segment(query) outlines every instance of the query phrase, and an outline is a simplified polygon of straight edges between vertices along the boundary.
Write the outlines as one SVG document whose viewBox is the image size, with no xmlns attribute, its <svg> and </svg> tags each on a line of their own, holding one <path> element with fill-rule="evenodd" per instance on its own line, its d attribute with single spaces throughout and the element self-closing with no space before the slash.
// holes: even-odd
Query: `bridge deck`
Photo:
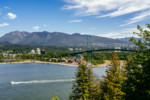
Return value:
<svg viewBox="0 0 150 100">
<path fill-rule="evenodd" d="M 133 50 L 129 49 L 131 50 L 127 49 L 99 49 L 95 50 L 90 50 L 78 52 L 71 53 L 71 55 L 75 55 L 84 53 L 89 52 L 104 51 L 126 51 L 135 52 L 137 50 Z"/>
</svg>

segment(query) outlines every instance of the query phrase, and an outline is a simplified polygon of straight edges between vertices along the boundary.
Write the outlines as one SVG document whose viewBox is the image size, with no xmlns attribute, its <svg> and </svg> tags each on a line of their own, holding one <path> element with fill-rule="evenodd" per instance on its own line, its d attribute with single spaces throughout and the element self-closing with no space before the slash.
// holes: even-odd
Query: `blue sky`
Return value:
<svg viewBox="0 0 150 100">
<path fill-rule="evenodd" d="M 18 30 L 21 31 L 26 31 L 30 32 L 37 31 L 45 31 L 54 32 L 54 31 L 67 33 L 70 34 L 77 33 L 88 34 L 107 37 L 114 38 L 116 38 L 132 36 L 133 31 L 136 31 L 136 26 L 141 25 L 144 29 L 146 24 L 150 23 L 150 0 L 0 0 L 0 36 L 1 36 L 9 32 Z"/>
</svg>

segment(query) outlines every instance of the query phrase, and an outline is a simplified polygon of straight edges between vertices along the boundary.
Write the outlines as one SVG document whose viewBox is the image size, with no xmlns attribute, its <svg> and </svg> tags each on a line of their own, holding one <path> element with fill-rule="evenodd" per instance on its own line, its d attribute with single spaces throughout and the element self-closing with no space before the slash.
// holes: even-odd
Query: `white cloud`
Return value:
<svg viewBox="0 0 150 100">
<path fill-rule="evenodd" d="M 91 35 L 88 33 L 79 33 L 82 35 Z"/>
<path fill-rule="evenodd" d="M 82 22 L 84 20 L 72 20 L 67 22 L 72 23 Z"/>
<path fill-rule="evenodd" d="M 7 13 L 7 14 L 6 18 L 9 19 L 16 19 L 17 15 L 12 13 Z"/>
<path fill-rule="evenodd" d="M 126 28 L 128 29 L 124 29 L 121 31 L 108 33 L 102 34 L 97 35 L 99 36 L 111 38 L 119 38 L 130 37 L 134 36 L 135 37 L 139 37 L 135 34 L 132 33 L 134 32 L 138 32 L 137 28 Z"/>
<path fill-rule="evenodd" d="M 10 26 L 9 25 L 8 23 L 2 23 L 1 25 L 0 23 L 0 27 Z"/>
<path fill-rule="evenodd" d="M 132 24 L 143 20 L 149 17 L 150 17 L 150 10 L 148 10 L 143 12 L 142 12 L 138 14 L 138 15 L 134 17 L 129 19 L 130 20 L 127 20 L 125 24 L 124 24 L 120 26 L 124 26 Z"/>
<path fill-rule="evenodd" d="M 67 4 L 63 6 L 63 9 L 66 10 L 73 10 L 75 11 L 75 15 L 84 16 L 97 15 L 97 18 L 111 17 L 115 17 L 129 14 L 134 13 L 139 13 L 141 14 L 136 14 L 136 16 L 128 20 L 127 25 L 135 23 L 143 20 L 148 16 L 150 16 L 150 10 L 149 12 L 150 6 L 150 0 L 64 0 Z M 146 13 L 147 12 L 149 13 Z"/>
<path fill-rule="evenodd" d="M 47 25 L 45 24 L 42 26 L 47 27 Z"/>
<path fill-rule="evenodd" d="M 37 30 L 41 27 L 38 26 L 34 26 L 36 27 L 33 27 L 33 29 Z"/>
<path fill-rule="evenodd" d="M 100 36 L 110 38 L 115 38 L 113 39 L 119 38 L 132 37 L 132 36 L 137 37 L 139 37 L 137 35 L 133 34 L 119 33 L 120 32 L 116 33 L 109 33 L 101 34 L 97 35 Z"/>
<path fill-rule="evenodd" d="M 103 34 L 99 34 L 98 36 L 104 37 L 113 38 L 117 37 L 121 35 L 121 33 L 107 33 Z"/>
<path fill-rule="evenodd" d="M 150 0 L 63 0 L 69 4 L 65 5 L 64 5 L 63 9 L 71 10 L 74 9 L 76 10 L 75 14 L 78 15 L 97 15 L 101 13 L 105 12 L 108 14 L 103 14 L 99 17 L 113 17 L 127 14 L 139 11 L 145 10 L 149 8 L 150 8 Z M 108 12 L 110 13 L 107 13 Z"/>
</svg>

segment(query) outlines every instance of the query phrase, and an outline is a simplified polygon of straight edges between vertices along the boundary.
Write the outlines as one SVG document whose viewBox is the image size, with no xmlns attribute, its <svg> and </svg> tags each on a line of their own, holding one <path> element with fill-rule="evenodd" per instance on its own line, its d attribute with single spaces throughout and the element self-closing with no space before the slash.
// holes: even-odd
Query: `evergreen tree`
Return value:
<svg viewBox="0 0 150 100">
<path fill-rule="evenodd" d="M 88 71 L 85 65 L 79 65 L 79 66 L 75 75 L 75 77 L 76 77 L 72 87 L 72 92 L 69 97 L 69 100 L 85 100 L 89 97 L 88 90 Z"/>
<path fill-rule="evenodd" d="M 88 68 L 88 91 L 89 95 L 88 99 L 91 100 L 100 100 L 100 92 L 101 94 L 100 85 L 100 79 L 96 78 L 93 74 L 92 69 Z"/>
<path fill-rule="evenodd" d="M 144 41 L 140 40 L 137 41 L 136 39 L 132 37 L 130 40 L 132 42 L 136 45 L 136 55 L 133 59 L 133 60 L 128 62 L 127 69 L 131 68 L 129 69 L 131 70 L 127 70 L 129 75 L 127 75 L 126 86 L 124 87 L 125 91 L 128 95 L 126 95 L 126 98 L 136 98 L 136 100 L 143 100 L 141 99 L 149 100 L 150 98 L 150 83 L 149 85 L 150 79 L 150 48 L 150 31 L 148 30 L 143 30 L 138 24 L 137 29 L 140 31 L 138 32 L 134 32 L 134 34 L 136 34 L 141 37 L 145 39 Z M 148 23 L 147 28 L 150 29 L 150 24 L 149 25 Z M 131 83 L 132 80 L 135 83 Z M 133 89 L 128 89 L 131 88 Z"/>
<path fill-rule="evenodd" d="M 139 100 L 143 98 L 141 95 L 141 86 L 143 85 L 142 82 L 143 84 L 142 79 L 142 68 L 135 62 L 136 58 L 135 57 L 131 58 L 128 57 L 127 59 L 126 68 L 125 66 L 126 79 L 124 85 L 123 83 L 123 87 L 122 87 L 124 92 L 126 93 L 125 98 L 127 100 Z"/>
<path fill-rule="evenodd" d="M 148 100 L 150 100 L 150 57 L 148 61 L 148 63 L 147 61 L 143 67 L 143 80 L 144 82 L 143 81 L 144 85 L 144 94 L 146 94 L 145 98 Z"/>
<path fill-rule="evenodd" d="M 103 87 L 101 88 L 103 92 L 102 93 L 102 100 L 123 100 L 123 96 L 126 94 L 122 91 L 122 85 L 124 82 L 124 72 L 120 66 L 120 62 L 118 56 L 113 52 L 110 58 L 111 62 L 111 67 L 106 71 L 107 75 L 108 76 L 103 76 L 104 80 L 103 85 Z"/>
<path fill-rule="evenodd" d="M 73 84 L 72 91 L 71 95 L 69 96 L 69 100 L 99 100 L 99 96 L 100 92 L 99 87 L 99 81 L 93 74 L 92 69 L 88 68 L 84 65 L 79 65 L 79 66 L 76 73 L 76 79 Z"/>
</svg>

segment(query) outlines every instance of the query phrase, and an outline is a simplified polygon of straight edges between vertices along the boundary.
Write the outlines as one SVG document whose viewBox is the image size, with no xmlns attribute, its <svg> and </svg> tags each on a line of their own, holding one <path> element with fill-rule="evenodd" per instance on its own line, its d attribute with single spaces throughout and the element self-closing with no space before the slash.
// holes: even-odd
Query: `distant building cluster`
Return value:
<svg viewBox="0 0 150 100">
<path fill-rule="evenodd" d="M 40 55 L 41 54 L 45 54 L 45 50 L 43 49 L 42 51 L 39 47 L 38 49 L 37 47 L 36 52 L 33 48 L 29 54 L 33 54 L 32 55 L 36 54 Z"/>
<path fill-rule="evenodd" d="M 0 53 L 4 56 L 2 57 L 9 57 L 13 58 L 17 57 L 17 54 L 4 53 Z M 19 54 L 18 53 L 18 55 L 19 55 Z"/>
<path fill-rule="evenodd" d="M 82 48 L 68 48 L 69 51 L 75 51 L 73 50 L 78 51 L 82 51 Z"/>
<path fill-rule="evenodd" d="M 114 47 L 114 49 L 121 49 L 121 47 Z"/>
</svg>

